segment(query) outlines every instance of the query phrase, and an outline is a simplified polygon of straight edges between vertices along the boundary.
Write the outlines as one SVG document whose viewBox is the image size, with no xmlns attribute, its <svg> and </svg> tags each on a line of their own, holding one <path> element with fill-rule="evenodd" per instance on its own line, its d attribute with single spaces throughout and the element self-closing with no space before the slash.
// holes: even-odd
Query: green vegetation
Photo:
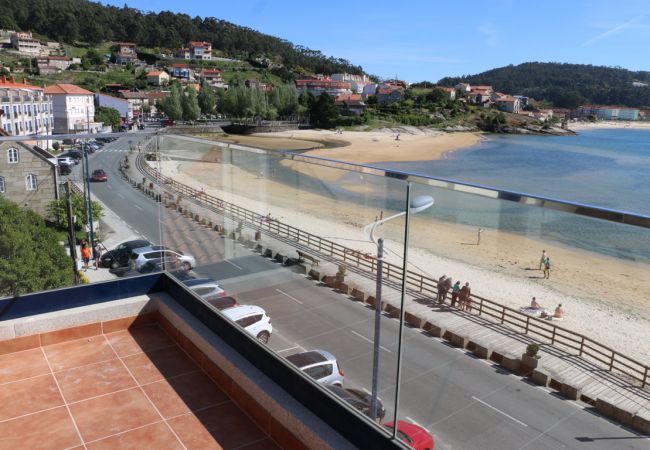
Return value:
<svg viewBox="0 0 650 450">
<path fill-rule="evenodd" d="M 71 262 L 64 249 L 58 242 L 56 233 L 45 225 L 45 220 L 32 211 L 20 208 L 19 206 L 0 197 L 0 296 L 7 296 L 18 295 L 71 285 L 73 281 L 71 266 Z"/>
<path fill-rule="evenodd" d="M 445 86 L 453 86 L 460 82 L 481 85 L 492 85 L 495 90 L 511 94 L 521 94 L 543 101 L 548 101 L 557 107 L 574 108 L 582 104 L 589 103 L 607 105 L 623 105 L 633 107 L 650 107 L 650 87 L 637 87 L 631 84 L 635 81 L 650 83 L 650 72 L 635 72 L 620 68 L 587 65 L 531 62 L 514 66 L 512 65 L 491 70 L 475 75 L 460 77 L 447 77 L 440 80 L 439 84 Z"/>
<path fill-rule="evenodd" d="M 148 48 L 176 48 L 184 46 L 191 40 L 206 40 L 212 42 L 214 49 L 232 57 L 246 60 L 261 56 L 266 56 L 289 67 L 302 67 L 314 73 L 331 73 L 338 72 L 361 73 L 361 68 L 353 65 L 347 60 L 328 57 L 318 51 L 295 45 L 285 40 L 211 17 L 202 19 L 164 11 L 159 13 L 143 12 L 133 8 L 108 6 L 84 0 L 23 0 L 19 1 L 2 1 L 0 23 L 1 28 L 29 30 L 66 43 L 81 41 L 93 46 L 106 41 L 129 41 Z"/>
<path fill-rule="evenodd" d="M 109 125 L 116 129 L 120 126 L 121 120 L 121 116 L 119 111 L 113 108 L 103 107 L 97 107 L 95 111 L 95 120 L 104 123 L 104 125 Z"/>
<path fill-rule="evenodd" d="M 71 198 L 73 214 L 76 218 L 75 229 L 79 231 L 88 223 L 86 215 L 85 201 L 83 195 L 73 194 Z M 67 213 L 66 198 L 62 198 L 51 202 L 48 209 L 49 216 L 56 218 L 56 222 L 59 227 L 63 229 L 67 229 Z M 98 202 L 92 200 L 91 205 L 92 218 L 95 223 L 104 215 L 103 206 Z"/>
</svg>

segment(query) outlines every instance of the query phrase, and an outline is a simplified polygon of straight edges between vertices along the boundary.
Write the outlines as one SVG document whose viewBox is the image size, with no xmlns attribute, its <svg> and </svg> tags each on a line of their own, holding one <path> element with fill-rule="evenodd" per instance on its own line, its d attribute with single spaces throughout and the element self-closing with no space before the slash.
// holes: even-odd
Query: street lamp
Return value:
<svg viewBox="0 0 650 450">
<path fill-rule="evenodd" d="M 433 197 L 425 195 L 418 196 L 410 199 L 410 190 L 411 186 L 409 182 L 407 186 L 407 201 L 409 208 L 405 211 L 400 212 L 387 218 L 376 221 L 364 227 L 364 235 L 371 241 L 377 245 L 377 268 L 376 285 L 375 308 L 375 326 L 374 331 L 373 354 L 372 394 L 371 403 L 371 418 L 377 419 L 378 376 L 380 343 L 380 328 L 381 310 L 383 267 L 383 238 L 375 240 L 374 233 L 377 227 L 386 222 L 401 216 L 406 215 L 404 248 L 404 266 L 405 268 L 407 258 L 408 240 L 409 218 L 410 214 L 416 214 L 432 206 L 435 203 Z M 402 297 L 402 303 L 404 295 L 406 273 L 405 270 L 403 274 Z M 401 351 L 401 335 L 399 344 Z M 398 350 L 398 360 L 401 354 Z M 400 325 L 400 335 L 401 333 L 401 323 Z M 402 304 L 401 311 L 404 309 Z"/>
</svg>

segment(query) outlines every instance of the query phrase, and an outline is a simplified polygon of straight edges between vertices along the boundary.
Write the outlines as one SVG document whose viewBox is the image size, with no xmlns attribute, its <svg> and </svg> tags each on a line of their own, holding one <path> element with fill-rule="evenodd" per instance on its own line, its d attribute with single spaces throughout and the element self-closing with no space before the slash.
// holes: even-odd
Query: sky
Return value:
<svg viewBox="0 0 650 450">
<path fill-rule="evenodd" d="M 322 52 L 326 55 L 348 59 L 351 63 L 362 66 L 365 72 L 385 78 L 397 77 L 411 82 L 436 81 L 443 77 L 478 73 L 493 68 L 533 61 L 573 63 L 623 67 L 632 70 L 650 70 L 650 0 L 488 0 L 467 0 L 463 2 L 427 0 L 377 1 L 240 0 L 236 1 L 176 0 L 104 0 L 100 3 L 131 7 L 147 12 L 169 11 L 204 17 L 214 17 L 257 30 Z"/>
</svg>

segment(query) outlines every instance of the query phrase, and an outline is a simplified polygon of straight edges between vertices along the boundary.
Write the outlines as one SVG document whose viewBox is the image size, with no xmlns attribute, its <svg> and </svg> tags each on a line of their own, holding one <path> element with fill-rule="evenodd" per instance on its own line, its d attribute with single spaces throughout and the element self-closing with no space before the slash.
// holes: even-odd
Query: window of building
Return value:
<svg viewBox="0 0 650 450">
<path fill-rule="evenodd" d="M 14 125 L 15 129 L 15 133 L 13 134 L 18 135 L 19 135 L 19 127 L 18 123 L 15 123 Z"/>
<path fill-rule="evenodd" d="M 2 107 L 3 111 L 6 111 L 6 113 L 5 115 L 7 119 L 10 119 L 11 117 L 11 108 L 9 107 Z"/>
<path fill-rule="evenodd" d="M 6 192 L 5 181 L 4 177 L 0 176 L 0 193 L 4 193 Z"/>
<path fill-rule="evenodd" d="M 28 174 L 25 179 L 26 179 L 26 189 L 29 191 L 33 191 L 37 190 L 37 179 L 36 175 L 32 174 Z"/>
<path fill-rule="evenodd" d="M 14 117 L 18 115 L 19 111 L 18 113 L 18 106 L 14 105 L 13 108 Z"/>
<path fill-rule="evenodd" d="M 7 151 L 8 159 L 8 163 L 11 164 L 19 163 L 19 153 L 17 148 L 9 148 Z"/>
</svg>

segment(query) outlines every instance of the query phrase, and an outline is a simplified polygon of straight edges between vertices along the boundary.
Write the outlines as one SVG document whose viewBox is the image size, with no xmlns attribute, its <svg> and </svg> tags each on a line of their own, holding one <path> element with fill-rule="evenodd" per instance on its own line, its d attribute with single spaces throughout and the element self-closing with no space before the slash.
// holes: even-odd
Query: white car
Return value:
<svg viewBox="0 0 650 450">
<path fill-rule="evenodd" d="M 217 283 L 211 282 L 190 286 L 188 286 L 189 288 L 202 298 L 207 301 L 213 300 L 218 298 L 225 297 L 226 293 Z"/>
<path fill-rule="evenodd" d="M 149 246 L 132 250 L 129 263 L 132 270 L 137 270 L 142 266 L 148 262 L 152 262 L 171 261 L 178 260 L 186 270 L 193 269 L 196 265 L 196 261 L 194 257 L 190 255 L 186 255 L 181 252 L 170 249 L 164 246 Z"/>
<path fill-rule="evenodd" d="M 267 343 L 272 333 L 271 319 L 261 307 L 253 305 L 243 305 L 225 309 L 221 312 L 227 317 L 242 327 L 250 334 L 263 343 Z"/>
<path fill-rule="evenodd" d="M 70 166 L 68 167 L 72 167 L 75 165 L 75 161 L 72 158 L 68 157 L 57 157 L 57 162 L 59 165 L 64 164 Z"/>
</svg>

